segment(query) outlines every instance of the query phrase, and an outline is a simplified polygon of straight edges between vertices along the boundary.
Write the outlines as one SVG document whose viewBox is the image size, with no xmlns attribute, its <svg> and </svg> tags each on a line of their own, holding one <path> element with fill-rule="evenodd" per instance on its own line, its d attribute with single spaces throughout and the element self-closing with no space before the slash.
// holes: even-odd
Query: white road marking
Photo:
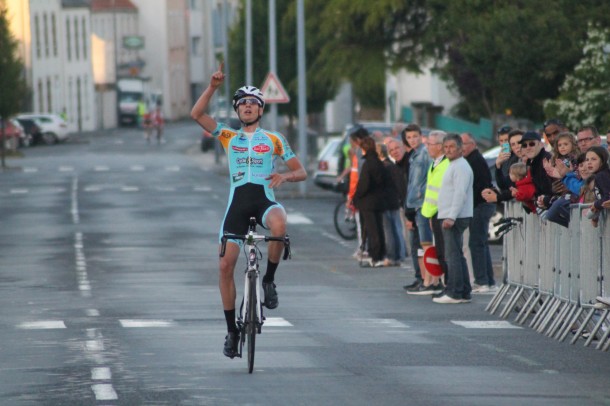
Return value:
<svg viewBox="0 0 610 406">
<path fill-rule="evenodd" d="M 465 328 L 480 329 L 521 329 L 521 327 L 514 325 L 507 321 L 492 320 L 472 321 L 461 321 L 451 320 L 452 323 L 461 326 Z"/>
<path fill-rule="evenodd" d="M 178 172 L 182 169 L 178 166 L 168 166 L 164 169 L 166 169 L 166 171 L 174 172 Z"/>
<path fill-rule="evenodd" d="M 288 224 L 313 224 L 313 221 L 307 217 L 300 213 L 296 212 L 294 213 L 289 213 L 287 216 L 287 220 Z"/>
<path fill-rule="evenodd" d="M 79 224 L 80 221 L 78 203 L 78 178 L 76 175 L 73 179 L 72 185 L 71 198 L 71 209 L 72 219 L 74 224 Z"/>
<path fill-rule="evenodd" d="M 26 173 L 33 173 L 38 172 L 38 168 L 34 167 L 25 167 L 24 169 L 23 167 L 23 172 Z"/>
<path fill-rule="evenodd" d="M 193 186 L 193 191 L 202 192 L 208 192 L 212 190 L 212 188 L 208 186 L 195 186 L 194 188 Z"/>
<path fill-rule="evenodd" d="M 267 317 L 264 323 L 264 326 L 273 327 L 290 327 L 294 326 L 291 323 L 284 319 L 280 317 Z"/>
<path fill-rule="evenodd" d="M 109 167 L 107 166 L 103 166 L 99 165 L 101 166 L 96 166 L 94 167 L 94 171 L 101 172 L 109 171 Z"/>
<path fill-rule="evenodd" d="M 352 248 L 354 244 L 354 243 L 343 239 L 335 234 L 331 234 L 327 232 L 322 232 L 322 235 L 334 241 L 343 246 L 348 248 Z"/>
<path fill-rule="evenodd" d="M 123 328 L 139 328 L 162 327 L 169 327 L 173 325 L 173 322 L 170 320 L 152 320 L 130 319 L 121 319 L 119 321 Z"/>
<path fill-rule="evenodd" d="M 395 319 L 379 318 L 359 318 L 357 319 L 348 319 L 347 321 L 352 324 L 360 324 L 378 327 L 399 328 L 407 328 L 409 326 Z"/>
<path fill-rule="evenodd" d="M 134 165 L 129 168 L 133 171 L 144 171 L 145 169 L 145 167 L 140 165 Z"/>
<path fill-rule="evenodd" d="M 102 187 L 98 186 L 88 186 L 83 189 L 87 192 L 97 192 L 102 190 Z"/>
<path fill-rule="evenodd" d="M 12 194 L 25 194 L 29 193 L 29 190 L 27 189 L 11 189 L 10 192 Z"/>
<path fill-rule="evenodd" d="M 99 310 L 95 309 L 86 309 L 86 315 L 89 317 L 96 317 L 100 316 L 100 314 Z"/>
<path fill-rule="evenodd" d="M 112 375 L 111 372 L 110 368 L 106 367 L 95 367 L 97 368 L 92 368 L 91 373 L 92 371 L 92 380 L 111 380 Z"/>
<path fill-rule="evenodd" d="M 86 350 L 92 352 L 100 352 L 104 350 L 104 344 L 102 340 L 87 340 L 85 344 L 86 346 Z"/>
<path fill-rule="evenodd" d="M 125 192 L 134 192 L 139 191 L 139 187 L 131 186 L 125 186 L 120 189 Z"/>
<path fill-rule="evenodd" d="M 27 322 L 21 323 L 16 327 L 22 329 L 65 329 L 66 327 L 65 323 L 60 320 L 49 320 L 45 321 L 41 321 Z"/>
<path fill-rule="evenodd" d="M 118 397 L 116 392 L 111 384 L 95 384 L 91 386 L 94 393 L 96 400 L 100 401 L 103 400 L 117 400 Z"/>
<path fill-rule="evenodd" d="M 70 166 L 60 166 L 59 169 L 60 172 L 70 172 L 74 171 L 74 168 Z"/>
</svg>

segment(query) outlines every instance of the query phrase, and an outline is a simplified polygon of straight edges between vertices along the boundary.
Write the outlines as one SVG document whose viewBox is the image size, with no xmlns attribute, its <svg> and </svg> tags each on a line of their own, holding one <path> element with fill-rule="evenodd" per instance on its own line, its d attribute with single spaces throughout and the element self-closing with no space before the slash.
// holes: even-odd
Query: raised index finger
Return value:
<svg viewBox="0 0 610 406">
<path fill-rule="evenodd" d="M 225 61 L 221 62 L 219 66 L 218 71 L 222 73 L 224 68 L 224 62 Z"/>
</svg>

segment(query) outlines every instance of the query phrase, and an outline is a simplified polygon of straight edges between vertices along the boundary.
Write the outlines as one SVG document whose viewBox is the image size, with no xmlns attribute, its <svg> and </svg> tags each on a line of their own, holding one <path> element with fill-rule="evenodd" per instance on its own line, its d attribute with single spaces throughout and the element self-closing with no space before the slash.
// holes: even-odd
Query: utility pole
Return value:
<svg viewBox="0 0 610 406">
<path fill-rule="evenodd" d="M 252 48 L 252 5 L 251 0 L 246 0 L 246 26 L 245 31 L 246 53 L 246 85 L 253 85 L 253 71 Z"/>
<path fill-rule="evenodd" d="M 276 5 L 275 0 L 269 0 L 269 68 L 271 73 L 277 76 L 277 59 L 276 36 Z M 270 127 L 273 131 L 277 131 L 277 103 L 270 103 Z"/>
<path fill-rule="evenodd" d="M 306 169 L 308 166 L 307 123 L 306 88 L 306 77 L 305 40 L 305 29 L 304 0 L 297 0 L 297 56 L 298 96 L 298 135 L 301 159 Z M 302 196 L 306 196 L 307 186 L 306 182 L 299 182 L 299 189 Z"/>
</svg>

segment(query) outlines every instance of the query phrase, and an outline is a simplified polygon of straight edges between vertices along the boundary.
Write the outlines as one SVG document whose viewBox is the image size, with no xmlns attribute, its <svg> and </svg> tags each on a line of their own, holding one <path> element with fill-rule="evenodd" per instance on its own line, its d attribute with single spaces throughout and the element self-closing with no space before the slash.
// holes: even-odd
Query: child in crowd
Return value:
<svg viewBox="0 0 610 406">
<path fill-rule="evenodd" d="M 532 180 L 531 175 L 526 165 L 522 162 L 516 162 L 510 166 L 509 173 L 510 179 L 515 185 L 515 187 L 510 187 L 511 195 L 518 201 L 522 202 L 527 211 L 536 213 L 536 207 L 534 201 L 535 191 L 535 187 Z"/>
<path fill-rule="evenodd" d="M 576 162 L 568 166 L 561 160 L 556 161 L 556 166 L 545 165 L 548 175 L 556 180 L 560 180 L 568 191 L 568 192 L 553 201 L 546 215 L 546 219 L 568 228 L 570 219 L 570 204 L 579 202 L 583 196 L 583 194 L 586 189 L 585 179 L 590 175 L 588 167 L 585 161 L 586 157 L 586 153 L 582 153 L 576 158 Z"/>
<path fill-rule="evenodd" d="M 591 176 L 594 176 L 594 188 L 595 200 L 591 208 L 593 225 L 596 226 L 601 210 L 610 208 L 610 169 L 608 164 L 609 154 L 607 150 L 600 146 L 593 146 L 586 152 L 586 162 L 591 173 Z"/>
</svg>

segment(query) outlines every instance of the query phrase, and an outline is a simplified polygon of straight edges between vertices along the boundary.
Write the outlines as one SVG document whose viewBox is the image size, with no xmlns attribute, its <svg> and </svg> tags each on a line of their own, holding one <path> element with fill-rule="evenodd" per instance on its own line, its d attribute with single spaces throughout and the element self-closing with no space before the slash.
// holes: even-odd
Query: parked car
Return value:
<svg viewBox="0 0 610 406">
<path fill-rule="evenodd" d="M 69 138 L 68 128 L 67 124 L 63 118 L 57 114 L 39 113 L 18 114 L 17 119 L 36 119 L 37 125 L 41 128 L 43 141 L 47 144 L 54 144 L 65 141 Z"/>
<path fill-rule="evenodd" d="M 31 118 L 17 118 L 16 120 L 20 123 L 26 133 L 26 137 L 28 140 L 27 146 L 35 145 L 39 144 L 43 142 L 42 131 L 40 127 L 37 122 L 37 119 Z"/>
<path fill-rule="evenodd" d="M 3 139 L 5 143 L 5 147 L 9 149 L 15 149 L 20 146 L 27 142 L 27 137 L 23 128 L 16 119 L 10 119 L 4 121 L 4 137 L 0 133 L 0 139 Z"/>
</svg>

